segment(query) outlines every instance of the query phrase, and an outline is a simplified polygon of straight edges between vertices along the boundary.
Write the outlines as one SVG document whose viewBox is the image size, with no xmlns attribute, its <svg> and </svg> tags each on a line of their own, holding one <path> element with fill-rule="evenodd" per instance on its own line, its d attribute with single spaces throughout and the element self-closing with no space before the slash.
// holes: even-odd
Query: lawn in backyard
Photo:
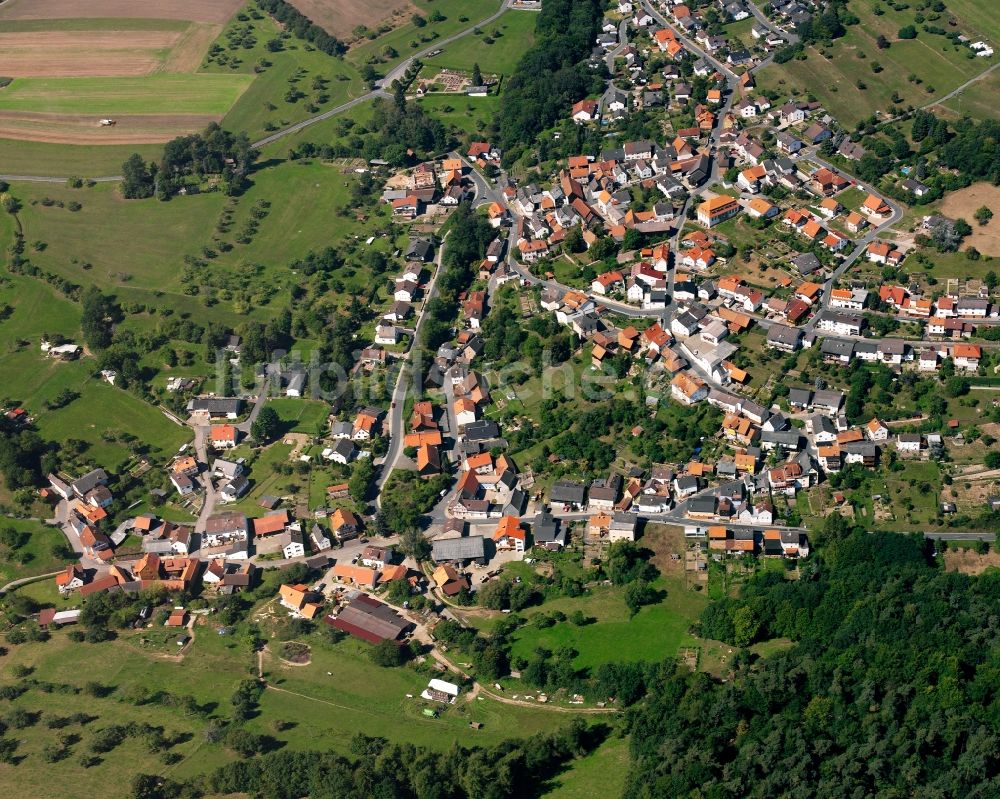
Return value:
<svg viewBox="0 0 1000 799">
<path fill-rule="evenodd" d="M 509 75 L 514 70 L 522 55 L 533 44 L 536 15 L 520 11 L 513 10 L 506 12 L 495 21 L 483 27 L 480 33 L 473 32 L 446 46 L 441 54 L 424 59 L 427 65 L 469 72 L 477 62 L 483 74 Z"/>
<path fill-rule="evenodd" d="M 757 42 L 751 32 L 751 28 L 758 22 L 752 14 L 748 18 L 727 24 L 723 27 L 727 38 L 739 40 L 745 47 L 749 48 L 754 46 Z"/>
<path fill-rule="evenodd" d="M 933 102 L 988 67 L 994 59 L 969 57 L 971 51 L 963 45 L 955 45 L 943 37 L 920 31 L 916 39 L 898 40 L 898 31 L 902 27 L 913 23 L 914 11 L 908 6 L 901 6 L 904 10 L 898 11 L 887 5 L 879 4 L 884 13 L 877 17 L 869 4 L 854 3 L 850 10 L 860 18 L 860 24 L 848 27 L 846 35 L 824 49 L 824 55 L 817 46 L 806 47 L 806 60 L 794 59 L 783 64 L 771 64 L 756 76 L 761 89 L 773 89 L 785 96 L 792 90 L 815 95 L 825 108 L 846 127 L 874 112 L 905 108 L 909 104 L 920 106 Z M 981 19 L 989 17 L 990 0 L 965 0 L 966 12 L 960 15 L 965 26 L 977 26 Z M 877 49 L 876 38 L 883 34 L 891 45 L 886 49 Z M 895 91 L 903 101 L 894 105 L 890 100 Z M 882 71 L 875 73 L 871 67 L 875 62 L 882 66 Z M 921 83 L 908 80 L 913 74 Z M 859 80 L 866 88 L 857 88 Z"/>
<path fill-rule="evenodd" d="M 272 407 L 276 411 L 282 422 L 284 432 L 304 433 L 310 436 L 322 435 L 325 429 L 330 407 L 327 403 L 322 401 L 297 398 L 277 398 L 267 401 L 267 407 Z"/>
<path fill-rule="evenodd" d="M 228 506 L 230 510 L 237 510 L 253 515 L 258 515 L 262 512 L 259 503 L 262 496 L 267 495 L 283 496 L 287 494 L 294 494 L 306 484 L 309 477 L 305 474 L 282 475 L 276 470 L 277 465 L 288 463 L 293 446 L 279 441 L 259 450 L 250 450 L 244 446 L 230 452 L 228 456 L 234 459 L 241 457 L 247 458 L 250 474 L 251 490 L 235 504 Z"/>
<path fill-rule="evenodd" d="M 104 77 L 16 78 L 0 94 L 0 110 L 57 114 L 91 114 L 97 116 L 137 114 L 198 114 L 223 116 L 253 81 L 251 76 L 236 74 L 161 74 L 136 77 Z"/>
</svg>

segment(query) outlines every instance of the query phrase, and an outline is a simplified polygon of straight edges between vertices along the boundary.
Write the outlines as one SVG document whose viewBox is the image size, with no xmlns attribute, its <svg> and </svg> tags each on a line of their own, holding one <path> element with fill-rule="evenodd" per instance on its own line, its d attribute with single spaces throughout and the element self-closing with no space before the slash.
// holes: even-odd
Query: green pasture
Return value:
<svg viewBox="0 0 1000 799">
<path fill-rule="evenodd" d="M 38 113 L 105 116 L 124 115 L 188 114 L 223 116 L 252 82 L 251 76 L 236 74 L 173 74 L 161 73 L 138 77 L 35 77 L 15 78 L 8 87 L 0 91 L 0 111 L 34 112 Z"/>
</svg>

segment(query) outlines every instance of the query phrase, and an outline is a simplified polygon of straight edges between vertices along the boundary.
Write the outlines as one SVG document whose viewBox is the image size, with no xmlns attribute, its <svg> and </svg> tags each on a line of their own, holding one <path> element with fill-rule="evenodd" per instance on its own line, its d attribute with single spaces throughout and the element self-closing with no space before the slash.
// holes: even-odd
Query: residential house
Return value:
<svg viewBox="0 0 1000 799">
<path fill-rule="evenodd" d="M 740 207 L 738 200 L 726 195 L 719 195 L 701 203 L 698 207 L 697 216 L 699 223 L 709 228 L 731 218 L 739 213 Z"/>
<path fill-rule="evenodd" d="M 503 516 L 493 534 L 492 538 L 498 550 L 508 550 L 518 552 L 524 552 L 526 547 L 527 533 L 516 516 Z"/>
</svg>

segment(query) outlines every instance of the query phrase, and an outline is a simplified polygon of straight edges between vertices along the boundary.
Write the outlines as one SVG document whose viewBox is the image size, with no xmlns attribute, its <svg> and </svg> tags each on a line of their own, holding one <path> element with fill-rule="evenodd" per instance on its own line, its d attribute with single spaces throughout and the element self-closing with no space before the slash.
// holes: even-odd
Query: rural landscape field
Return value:
<svg viewBox="0 0 1000 799">
<path fill-rule="evenodd" d="M 812 797 L 1000 798 L 1000 550 L 1000 13 L 990 0 L 169 0 L 0 0 L 0 797 L 143 799 L 797 799 Z"/>
</svg>

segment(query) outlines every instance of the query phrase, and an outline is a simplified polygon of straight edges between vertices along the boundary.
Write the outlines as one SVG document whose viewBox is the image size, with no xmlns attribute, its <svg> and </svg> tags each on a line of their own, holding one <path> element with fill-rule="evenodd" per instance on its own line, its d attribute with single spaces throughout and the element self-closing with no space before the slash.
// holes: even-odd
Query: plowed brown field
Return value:
<svg viewBox="0 0 1000 799">
<path fill-rule="evenodd" d="M 334 36 L 349 41 L 353 30 L 361 24 L 373 29 L 394 15 L 400 15 L 404 13 L 407 18 L 420 10 L 406 0 L 291 0 L 292 4 L 302 13 Z"/>
<path fill-rule="evenodd" d="M 101 127 L 93 115 L 66 115 L 22 112 L 0 111 L 0 138 L 64 144 L 134 144 L 166 142 L 177 136 L 198 132 L 219 117 L 198 114 L 180 115 L 147 115 L 115 116 L 115 126 Z"/>
<path fill-rule="evenodd" d="M 32 32 L 0 33 L 0 75 L 11 77 L 130 76 L 148 74 L 160 68 L 163 62 L 164 51 L 175 46 L 182 37 L 177 31 L 40 31 Z"/>
<path fill-rule="evenodd" d="M 54 19 L 77 18 L 132 18 L 189 20 L 198 22 L 225 23 L 243 4 L 242 0 L 171 0 L 167 2 L 150 2 L 143 0 L 8 0 L 0 6 L 0 19 Z"/>
</svg>

